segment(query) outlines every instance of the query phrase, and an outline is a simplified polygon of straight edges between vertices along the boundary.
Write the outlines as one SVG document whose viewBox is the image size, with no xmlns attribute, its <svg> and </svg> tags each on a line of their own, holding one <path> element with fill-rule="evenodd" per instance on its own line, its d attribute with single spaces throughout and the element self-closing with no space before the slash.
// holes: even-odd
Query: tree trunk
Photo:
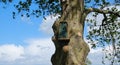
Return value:
<svg viewBox="0 0 120 65">
<path fill-rule="evenodd" d="M 84 0 L 65 0 L 63 1 L 65 2 L 61 1 L 62 5 L 62 9 L 63 13 L 62 14 L 60 19 L 59 17 L 58 21 L 57 19 L 53 25 L 54 37 L 53 35 L 52 39 L 55 45 L 56 49 L 55 53 L 52 57 L 51 59 L 52 65 L 85 65 L 85 61 L 89 51 L 89 47 L 88 46 L 84 40 L 83 36 L 84 26 L 84 22 L 86 15 L 84 12 Z M 66 22 L 67 24 L 67 29 L 66 33 L 67 37 L 62 40 L 59 39 L 60 33 L 60 23 L 62 22 Z M 65 31 L 64 32 L 65 34 Z"/>
</svg>

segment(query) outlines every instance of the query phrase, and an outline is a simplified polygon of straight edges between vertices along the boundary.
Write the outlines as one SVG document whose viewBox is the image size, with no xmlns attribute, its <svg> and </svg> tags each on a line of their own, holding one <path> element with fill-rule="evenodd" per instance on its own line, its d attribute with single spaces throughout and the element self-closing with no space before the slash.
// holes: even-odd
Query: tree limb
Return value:
<svg viewBox="0 0 120 65">
<path fill-rule="evenodd" d="M 89 9 L 85 9 L 85 11 L 90 13 L 91 12 L 97 12 L 103 14 L 113 14 L 119 17 L 120 17 L 120 15 L 119 11 L 117 12 L 112 11 L 108 10 L 103 10 L 95 8 L 87 8 Z"/>
</svg>

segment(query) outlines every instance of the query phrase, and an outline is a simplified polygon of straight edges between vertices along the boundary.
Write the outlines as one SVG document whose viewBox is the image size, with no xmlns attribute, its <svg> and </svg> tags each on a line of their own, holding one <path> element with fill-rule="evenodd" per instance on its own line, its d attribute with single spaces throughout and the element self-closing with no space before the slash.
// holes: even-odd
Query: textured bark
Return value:
<svg viewBox="0 0 120 65">
<path fill-rule="evenodd" d="M 58 21 L 57 19 L 53 25 L 54 37 L 53 35 L 52 39 L 55 45 L 56 49 L 56 50 L 51 59 L 52 65 L 85 65 L 85 61 L 89 51 L 89 48 L 85 41 L 84 42 L 83 36 L 84 26 L 84 22 L 86 15 L 84 12 L 84 3 L 83 1 L 85 0 L 67 0 L 62 7 L 65 9 L 63 9 L 63 13 L 62 15 L 60 19 L 59 17 Z M 60 45 L 65 42 L 60 42 L 58 39 L 59 27 L 59 23 L 63 21 L 66 21 L 68 24 L 68 28 L 67 32 L 68 34 L 68 38 L 70 39 L 67 45 Z"/>
</svg>

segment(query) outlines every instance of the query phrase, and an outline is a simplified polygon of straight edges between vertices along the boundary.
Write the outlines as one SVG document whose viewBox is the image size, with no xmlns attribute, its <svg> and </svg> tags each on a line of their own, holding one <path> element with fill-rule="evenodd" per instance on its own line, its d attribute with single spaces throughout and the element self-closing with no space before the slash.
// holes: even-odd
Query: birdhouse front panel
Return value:
<svg viewBox="0 0 120 65">
<path fill-rule="evenodd" d="M 60 22 L 59 27 L 58 39 L 64 39 L 68 37 L 68 33 L 67 28 L 68 26 L 67 22 Z"/>
</svg>

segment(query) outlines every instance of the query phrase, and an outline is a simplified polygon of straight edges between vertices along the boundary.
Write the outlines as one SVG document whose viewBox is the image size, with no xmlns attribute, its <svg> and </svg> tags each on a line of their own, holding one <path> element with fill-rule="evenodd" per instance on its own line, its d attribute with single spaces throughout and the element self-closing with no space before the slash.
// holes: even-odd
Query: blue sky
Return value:
<svg viewBox="0 0 120 65">
<path fill-rule="evenodd" d="M 7 7 L 6 9 L 2 9 L 1 7 L 0 16 L 0 20 L 1 18 L 0 25 L 0 59 L 3 59 L 1 60 L 0 61 L 0 65 L 31 65 L 51 65 L 50 60 L 51 56 L 54 52 L 55 49 L 53 44 L 51 40 L 51 36 L 53 35 L 51 27 L 53 22 L 54 22 L 55 18 L 53 17 L 52 19 L 50 16 L 46 16 L 47 20 L 45 20 L 41 18 L 35 19 L 37 18 L 28 18 L 25 16 L 21 17 L 17 16 L 16 19 L 12 19 L 12 15 L 13 7 L 11 10 L 11 7 Z M 32 63 L 27 63 L 30 62 Z M 14 60 L 11 60 L 12 59 Z"/>
<path fill-rule="evenodd" d="M 53 34 L 52 29 L 51 27 L 54 21 L 57 17 L 46 16 L 47 20 L 42 19 L 42 17 L 40 18 L 34 18 L 36 17 L 27 18 L 26 16 L 20 17 L 19 15 L 15 18 L 17 19 L 12 19 L 12 11 L 15 10 L 11 5 L 12 4 L 7 4 L 10 6 L 7 6 L 4 10 L 1 5 L 0 8 L 0 65 L 51 65 L 50 60 L 51 56 L 54 52 L 55 48 L 53 42 L 52 43 L 51 38 Z M 93 64 L 91 65 L 101 65 L 101 61 L 102 57 L 99 57 L 103 55 L 101 47 L 100 49 L 91 49 L 91 51 L 88 57 L 90 57 L 89 58 Z M 88 30 L 86 26 L 85 29 L 87 29 Z M 87 17 L 91 17 L 91 14 L 90 16 Z M 86 33 L 84 34 L 87 34 L 87 30 Z M 85 40 L 87 41 L 86 38 Z"/>
<path fill-rule="evenodd" d="M 32 38 L 36 37 L 34 38 L 38 37 L 36 38 L 41 37 L 45 37 L 49 36 L 43 33 L 39 30 L 40 23 L 42 22 L 42 17 L 37 19 L 35 17 L 31 18 L 27 18 L 26 16 L 22 17 L 18 16 L 20 15 L 16 16 L 16 19 L 13 19 L 12 17 L 12 13 L 15 9 L 12 7 L 9 6 L 4 9 L 1 7 L 0 8 L 1 9 L 0 12 L 0 20 L 1 18 L 0 25 L 0 31 L 1 29 L 0 36 L 1 36 L 0 39 L 1 40 L 0 43 L 17 43 L 15 42 L 19 43 L 17 42 L 23 42 L 21 41 L 28 38 Z M 12 4 L 7 4 L 10 5 Z"/>
<path fill-rule="evenodd" d="M 27 18 L 26 16 L 20 17 L 19 15 L 15 18 L 17 19 L 12 19 L 12 11 L 16 10 L 11 6 L 13 4 L 8 4 L 8 7 L 4 6 L 6 8 L 4 10 L 2 5 L 1 7 L 0 5 L 0 9 L 0 40 L 0 65 L 28 65 L 26 64 L 31 65 L 50 65 L 50 58 L 54 51 L 54 45 L 53 45 L 51 40 L 50 37 L 52 36 L 51 29 L 49 29 L 47 30 L 48 32 L 46 33 L 45 34 L 46 30 L 44 33 L 44 28 L 50 28 L 52 27 L 48 26 L 47 27 L 45 23 L 43 23 L 44 21 L 41 16 L 41 18 L 34 18 L 36 17 Z M 48 30 L 49 30 L 51 31 L 49 32 Z M 42 30 L 43 27 L 43 32 Z M 49 25 L 49 23 L 47 24 Z M 50 53 L 52 54 L 49 54 Z M 46 58 L 48 59 L 45 59 Z M 29 63 L 30 62 L 32 63 Z"/>
<path fill-rule="evenodd" d="M 2 7 L 0 7 L 0 19 L 2 20 L 0 21 L 0 59 L 2 59 L 2 60 L 0 60 L 0 65 L 21 65 L 21 64 L 24 65 L 24 64 L 27 65 L 28 63 L 29 65 L 44 65 L 47 64 L 47 65 L 50 65 L 50 62 L 46 63 L 45 62 L 47 60 L 47 61 L 50 61 L 50 59 L 49 59 L 52 53 L 50 55 L 48 54 L 49 52 L 48 51 L 46 52 L 45 50 L 47 49 L 48 50 L 49 49 L 49 46 L 50 46 L 49 43 L 52 43 L 50 37 L 52 34 L 48 34 L 50 32 L 46 33 L 44 31 L 42 31 L 42 29 L 39 29 L 43 27 L 44 28 L 44 23 L 42 23 L 44 20 L 41 18 L 36 19 L 34 16 L 33 18 L 28 18 L 26 16 L 20 17 L 18 16 L 16 17 L 16 19 L 12 19 L 12 12 L 15 9 L 9 6 L 9 7 L 6 7 L 4 10 Z M 47 55 L 43 56 L 42 55 L 44 55 L 44 53 L 47 53 Z M 43 58 L 40 59 L 39 58 L 42 56 Z M 45 56 L 47 57 L 47 59 L 45 59 Z M 31 59 L 34 57 L 34 60 Z M 27 61 L 28 58 L 30 61 Z M 43 26 L 39 24 L 43 24 Z M 28 62 L 30 62 L 31 61 L 31 63 L 30 64 Z M 47 55 L 49 55 L 49 58 L 48 57 Z M 47 42 L 50 42 L 47 44 Z M 51 50 L 54 51 L 54 49 Z M 10 60 L 10 59 L 13 59 L 13 60 Z M 44 60 L 42 61 L 42 59 L 44 59 Z M 39 48 L 37 48 L 38 46 Z M 40 51 L 38 51 L 40 49 Z M 44 49 L 44 51 L 42 49 Z M 22 54 L 23 56 L 21 56 Z M 37 59 L 36 57 L 38 57 Z M 26 60 L 25 62 L 24 60 Z M 36 54 L 39 54 L 39 55 Z M 40 43 L 38 44 L 38 43 Z M 45 45 L 47 45 L 45 46 Z M 33 47 L 31 48 L 31 47 Z M 40 61 L 38 62 L 38 61 Z M 10 5 L 10 4 L 9 4 Z M 42 26 L 42 27 L 41 26 Z M 46 27 L 45 28 L 46 28 Z M 51 27 L 50 27 L 51 28 Z M 51 44 L 52 45 L 52 44 Z M 53 47 L 54 48 L 54 47 Z M 45 52 L 44 51 L 45 51 Z M 50 51 L 51 52 L 51 51 Z M 44 53 L 43 53 L 44 52 Z M 48 52 L 48 53 L 47 52 Z M 40 55 L 40 56 L 39 56 Z M 39 60 L 38 60 L 39 59 Z M 19 61 L 18 60 L 19 60 Z M 37 61 L 38 60 L 38 61 Z M 24 61 L 24 62 L 23 61 Z M 41 61 L 41 62 L 40 62 Z M 43 61 L 44 61 L 44 62 Z M 23 62 L 23 63 L 22 63 Z"/>
</svg>

